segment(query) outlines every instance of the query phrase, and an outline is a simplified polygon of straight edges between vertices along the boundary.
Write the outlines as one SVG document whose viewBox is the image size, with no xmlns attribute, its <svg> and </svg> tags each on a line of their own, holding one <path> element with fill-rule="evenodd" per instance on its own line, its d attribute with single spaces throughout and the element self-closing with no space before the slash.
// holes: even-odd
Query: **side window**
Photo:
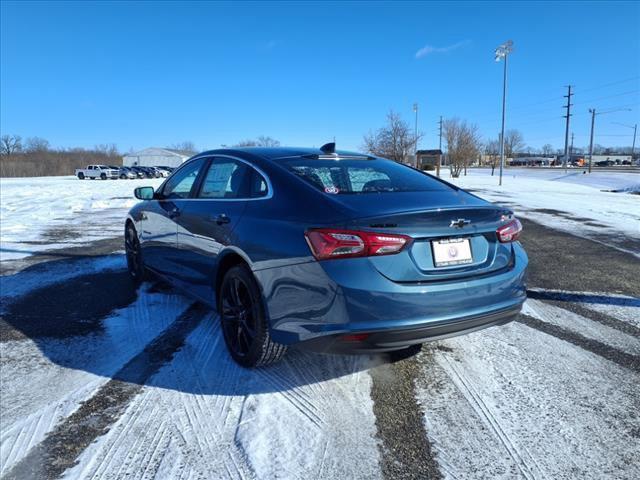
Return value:
<svg viewBox="0 0 640 480">
<path fill-rule="evenodd" d="M 250 194 L 251 198 L 259 198 L 267 196 L 269 192 L 267 183 L 260 173 L 254 169 L 250 169 L 252 170 L 251 183 L 251 190 Z"/>
<path fill-rule="evenodd" d="M 243 162 L 225 158 L 214 158 L 203 181 L 198 198 L 247 198 L 249 189 L 249 182 L 251 175 L 251 168 Z"/>
<path fill-rule="evenodd" d="M 163 189 L 162 194 L 163 198 L 171 199 L 188 198 L 197 177 L 204 164 L 205 159 L 198 159 L 186 165 L 169 178 Z"/>
</svg>

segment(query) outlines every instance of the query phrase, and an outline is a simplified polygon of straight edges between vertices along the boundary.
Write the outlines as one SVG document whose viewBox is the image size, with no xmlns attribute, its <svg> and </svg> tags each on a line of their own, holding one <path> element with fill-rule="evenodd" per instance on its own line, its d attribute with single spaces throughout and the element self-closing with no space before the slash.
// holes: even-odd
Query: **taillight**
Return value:
<svg viewBox="0 0 640 480">
<path fill-rule="evenodd" d="M 505 243 L 516 241 L 519 238 L 523 228 L 521 222 L 517 219 L 513 219 L 504 225 L 498 228 L 496 232 L 500 242 Z"/>
<path fill-rule="evenodd" d="M 361 257 L 397 254 L 412 241 L 410 236 L 360 231 L 333 229 L 311 229 L 304 233 L 315 259 L 321 260 L 338 258 Z"/>
</svg>

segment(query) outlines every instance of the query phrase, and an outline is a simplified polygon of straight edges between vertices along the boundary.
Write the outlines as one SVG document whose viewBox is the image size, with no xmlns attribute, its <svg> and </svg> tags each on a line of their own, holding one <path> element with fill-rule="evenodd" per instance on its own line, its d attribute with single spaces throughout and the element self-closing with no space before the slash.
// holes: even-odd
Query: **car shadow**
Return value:
<svg viewBox="0 0 640 480">
<path fill-rule="evenodd" d="M 532 299 L 558 301 L 578 303 L 599 304 L 617 306 L 640 307 L 640 299 L 620 296 L 611 296 L 602 294 L 590 293 L 556 291 L 552 291 L 536 289 L 537 290 L 529 289 L 527 292 L 527 297 Z"/>
<path fill-rule="evenodd" d="M 5 343 L 4 348 L 36 349 L 49 361 L 61 367 L 81 371 L 111 379 L 197 394 L 240 395 L 275 392 L 326 382 L 363 371 L 389 361 L 400 360 L 403 356 L 373 355 L 333 355 L 312 353 L 292 348 L 282 361 L 272 366 L 255 369 L 245 369 L 237 365 L 228 354 L 221 334 L 218 317 L 215 312 L 202 306 L 197 307 L 197 317 L 185 320 L 185 316 L 193 309 L 193 302 L 162 282 L 146 283 L 136 291 L 123 267 L 102 271 L 92 271 L 64 278 L 70 259 L 61 259 L 31 266 L 13 275 L 0 277 L 7 291 L 14 291 L 23 280 L 38 287 L 14 296 L 2 296 L 3 316 L 0 322 L 0 341 Z M 83 266 L 90 270 L 91 262 L 113 265 L 113 258 L 122 255 L 111 255 L 108 263 L 103 256 L 83 260 Z M 39 368 L 37 356 L 25 355 L 26 368 Z M 149 371 L 149 362 L 155 362 L 155 367 Z M 40 277 L 43 284 L 33 282 Z"/>
</svg>

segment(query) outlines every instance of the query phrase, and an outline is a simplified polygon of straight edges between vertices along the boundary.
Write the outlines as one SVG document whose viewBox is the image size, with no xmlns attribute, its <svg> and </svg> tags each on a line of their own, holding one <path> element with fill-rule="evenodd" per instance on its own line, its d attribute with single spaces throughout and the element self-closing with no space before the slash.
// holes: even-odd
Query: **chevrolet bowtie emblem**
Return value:
<svg viewBox="0 0 640 480">
<path fill-rule="evenodd" d="M 466 225 L 470 225 L 471 221 L 466 219 L 458 219 L 456 220 L 451 220 L 450 227 L 451 228 L 462 228 Z"/>
</svg>

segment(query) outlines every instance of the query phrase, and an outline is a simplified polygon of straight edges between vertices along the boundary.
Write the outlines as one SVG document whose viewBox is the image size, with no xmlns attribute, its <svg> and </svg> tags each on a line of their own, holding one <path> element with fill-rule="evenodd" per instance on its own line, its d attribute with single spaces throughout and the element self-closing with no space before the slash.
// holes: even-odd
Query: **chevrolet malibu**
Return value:
<svg viewBox="0 0 640 480">
<path fill-rule="evenodd" d="M 429 340 L 470 332 L 514 320 L 526 297 L 525 279 L 528 259 L 518 240 L 523 226 L 508 209 L 492 204 L 438 178 L 392 161 L 363 154 L 337 151 L 332 143 L 317 149 L 285 148 L 220 149 L 201 153 L 186 161 L 158 189 L 139 187 L 134 195 L 143 201 L 131 209 L 125 224 L 126 259 L 131 278 L 140 283 L 150 271 L 217 310 L 224 340 L 232 358 L 244 367 L 262 366 L 280 359 L 290 345 L 322 352 L 368 352 L 402 350 Z"/>
</svg>

